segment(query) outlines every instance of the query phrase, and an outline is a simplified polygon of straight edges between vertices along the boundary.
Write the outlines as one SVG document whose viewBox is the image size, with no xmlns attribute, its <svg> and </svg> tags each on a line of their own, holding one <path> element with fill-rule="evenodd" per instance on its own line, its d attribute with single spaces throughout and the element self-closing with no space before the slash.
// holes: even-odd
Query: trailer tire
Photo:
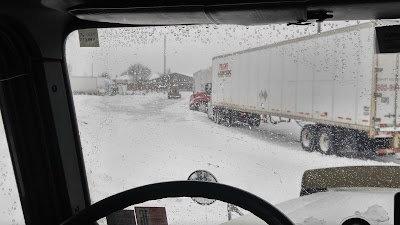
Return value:
<svg viewBox="0 0 400 225">
<path fill-rule="evenodd" d="M 226 126 L 231 127 L 233 124 L 232 111 L 229 110 L 225 115 Z"/>
<path fill-rule="evenodd" d="M 251 116 L 248 120 L 248 125 L 252 127 L 259 127 L 260 125 L 260 120 L 258 116 L 256 115 L 251 115 Z"/>
<path fill-rule="evenodd" d="M 189 110 L 198 111 L 198 107 L 194 104 L 190 104 L 189 108 L 191 109 Z"/>
<path fill-rule="evenodd" d="M 302 148 L 306 151 L 311 152 L 315 150 L 316 140 L 316 127 L 312 125 L 307 125 L 302 128 L 300 136 L 300 140 Z"/>
<path fill-rule="evenodd" d="M 359 138 L 357 133 L 355 131 L 351 130 L 346 130 L 342 129 L 339 136 L 340 137 L 340 141 L 338 141 L 338 147 L 336 153 L 336 155 L 351 158 L 356 158 L 360 155 L 358 143 Z"/>
<path fill-rule="evenodd" d="M 316 143 L 316 149 L 321 153 L 326 155 L 335 154 L 337 149 L 337 142 L 334 134 L 335 132 L 335 130 L 331 128 L 327 127 L 322 127 L 318 129 Z"/>
<path fill-rule="evenodd" d="M 221 115 L 219 111 L 220 110 L 217 110 L 214 117 L 215 119 L 215 123 L 220 124 L 221 124 Z"/>
</svg>

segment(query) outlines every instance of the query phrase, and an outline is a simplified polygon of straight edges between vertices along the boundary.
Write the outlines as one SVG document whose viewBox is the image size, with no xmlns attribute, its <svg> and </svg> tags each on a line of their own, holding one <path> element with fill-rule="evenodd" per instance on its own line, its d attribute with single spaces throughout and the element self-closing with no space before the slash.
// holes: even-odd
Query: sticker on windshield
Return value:
<svg viewBox="0 0 400 225">
<path fill-rule="evenodd" d="M 99 43 L 98 34 L 97 28 L 92 28 L 90 29 L 86 29 L 78 30 L 79 36 L 80 47 L 99 47 Z"/>
<path fill-rule="evenodd" d="M 136 225 L 135 217 L 135 213 L 134 210 L 121 210 L 111 214 L 106 217 L 107 223 L 109 225 Z"/>
<path fill-rule="evenodd" d="M 135 210 L 137 222 L 138 225 L 168 225 L 167 217 L 165 207 L 135 207 Z"/>
</svg>

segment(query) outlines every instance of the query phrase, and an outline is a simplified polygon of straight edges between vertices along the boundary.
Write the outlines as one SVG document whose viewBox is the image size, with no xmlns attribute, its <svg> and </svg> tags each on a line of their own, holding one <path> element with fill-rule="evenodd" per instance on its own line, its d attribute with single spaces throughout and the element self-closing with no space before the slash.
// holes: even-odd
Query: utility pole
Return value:
<svg viewBox="0 0 400 225">
<path fill-rule="evenodd" d="M 166 84 L 165 84 L 167 88 L 166 87 L 167 93 L 170 89 L 171 85 L 171 81 L 169 76 L 167 76 L 166 65 L 167 62 L 166 61 L 166 34 L 164 36 L 164 79 L 166 79 Z"/>
<path fill-rule="evenodd" d="M 318 22 L 317 20 L 317 32 L 318 34 L 321 33 L 321 22 Z"/>
<path fill-rule="evenodd" d="M 166 35 L 164 35 L 164 75 L 166 75 Z"/>
</svg>

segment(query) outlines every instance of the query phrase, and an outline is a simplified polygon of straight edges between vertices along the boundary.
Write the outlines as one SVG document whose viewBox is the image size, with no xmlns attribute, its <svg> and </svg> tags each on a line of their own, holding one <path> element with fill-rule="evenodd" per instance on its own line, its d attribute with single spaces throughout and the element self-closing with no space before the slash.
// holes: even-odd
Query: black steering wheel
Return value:
<svg viewBox="0 0 400 225">
<path fill-rule="evenodd" d="M 164 198 L 175 197 L 201 197 L 218 200 L 233 204 L 249 211 L 270 225 L 295 225 L 283 213 L 267 202 L 253 194 L 234 187 L 222 184 L 216 183 L 196 181 L 173 181 L 147 185 L 131 189 L 114 195 L 104 199 L 86 208 L 62 223 L 61 225 L 77 225 L 90 224 L 116 211 L 121 210 L 129 206 L 152 200 L 156 200 Z"/>
</svg>

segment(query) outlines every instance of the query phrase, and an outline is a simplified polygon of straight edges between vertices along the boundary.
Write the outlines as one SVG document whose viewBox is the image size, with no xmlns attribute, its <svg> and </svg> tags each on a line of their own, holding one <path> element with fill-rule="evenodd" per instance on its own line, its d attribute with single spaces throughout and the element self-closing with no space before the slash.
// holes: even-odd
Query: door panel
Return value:
<svg viewBox="0 0 400 225">
<path fill-rule="evenodd" d="M 376 99 L 376 119 L 377 117 L 376 126 L 379 127 L 395 127 L 396 117 L 397 113 L 396 106 L 396 95 L 398 91 L 398 80 L 396 77 L 398 72 L 399 60 L 398 54 L 378 54 L 377 57 L 377 76 Z M 397 95 L 397 99 L 399 98 Z"/>
</svg>

